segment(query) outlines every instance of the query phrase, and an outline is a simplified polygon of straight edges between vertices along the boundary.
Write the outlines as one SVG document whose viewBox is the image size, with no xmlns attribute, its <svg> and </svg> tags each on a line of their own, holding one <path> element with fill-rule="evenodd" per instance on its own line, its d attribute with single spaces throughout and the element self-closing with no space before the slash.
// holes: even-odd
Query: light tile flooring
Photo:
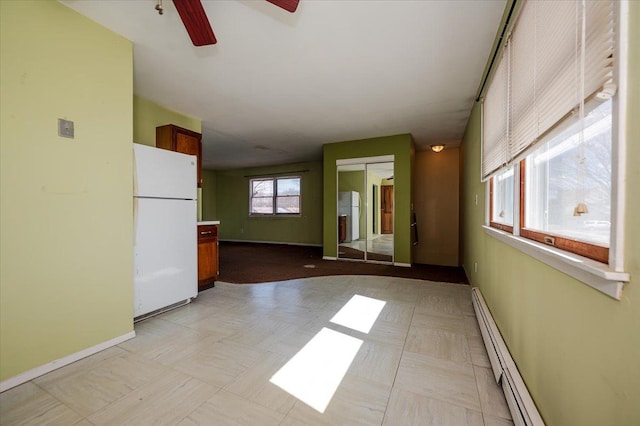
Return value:
<svg viewBox="0 0 640 426">
<path fill-rule="evenodd" d="M 216 287 L 202 292 L 193 303 L 136 325 L 136 338 L 43 376 L 0 394 L 0 421 L 2 425 L 25 424 L 83 425 L 165 424 L 178 425 L 304 425 L 308 424 L 415 425 L 512 425 L 503 394 L 494 380 L 473 312 L 469 286 L 386 277 L 341 276 L 312 278 L 270 284 L 240 285 L 217 283 Z M 362 340 L 362 344 L 324 412 L 320 413 L 270 382 L 270 378 L 324 327 Z M 332 323 L 331 319 L 355 294 L 387 302 L 371 329 L 366 333 Z"/>
</svg>

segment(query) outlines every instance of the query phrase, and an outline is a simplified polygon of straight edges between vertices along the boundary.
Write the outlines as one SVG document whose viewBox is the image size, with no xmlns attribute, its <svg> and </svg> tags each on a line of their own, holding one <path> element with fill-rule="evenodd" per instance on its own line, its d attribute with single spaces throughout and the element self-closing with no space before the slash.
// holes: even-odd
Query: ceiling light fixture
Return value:
<svg viewBox="0 0 640 426">
<path fill-rule="evenodd" d="M 432 150 L 433 151 L 437 153 L 441 152 L 444 149 L 445 145 L 432 145 L 430 146 Z"/>
</svg>

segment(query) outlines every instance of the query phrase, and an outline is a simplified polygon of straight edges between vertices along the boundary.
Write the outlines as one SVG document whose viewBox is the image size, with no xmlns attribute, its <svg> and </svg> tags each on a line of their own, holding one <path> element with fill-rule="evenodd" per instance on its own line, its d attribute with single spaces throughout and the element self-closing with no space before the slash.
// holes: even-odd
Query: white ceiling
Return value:
<svg viewBox="0 0 640 426">
<path fill-rule="evenodd" d="M 416 0 L 301 0 L 296 12 L 291 14 L 263 0 L 224 0 L 202 1 L 218 41 L 215 46 L 193 47 L 171 0 L 163 0 L 165 12 L 161 17 L 154 9 L 157 0 L 61 0 L 64 4 L 132 41 L 134 46 L 134 91 L 138 95 L 185 114 L 200 118 L 203 126 L 204 167 L 219 169 L 291 163 L 321 158 L 322 145 L 327 143 L 411 132 L 419 151 L 434 143 L 444 143 L 449 147 L 459 145 L 496 34 L 506 1 Z"/>
</svg>

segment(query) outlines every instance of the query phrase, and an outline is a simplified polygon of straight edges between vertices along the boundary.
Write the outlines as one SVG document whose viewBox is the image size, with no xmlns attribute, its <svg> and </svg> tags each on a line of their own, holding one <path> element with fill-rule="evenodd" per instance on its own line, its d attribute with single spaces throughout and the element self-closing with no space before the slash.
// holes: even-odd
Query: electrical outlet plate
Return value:
<svg viewBox="0 0 640 426">
<path fill-rule="evenodd" d="M 74 125 L 73 121 L 62 119 L 58 119 L 58 135 L 62 137 L 70 138 L 74 139 Z"/>
</svg>

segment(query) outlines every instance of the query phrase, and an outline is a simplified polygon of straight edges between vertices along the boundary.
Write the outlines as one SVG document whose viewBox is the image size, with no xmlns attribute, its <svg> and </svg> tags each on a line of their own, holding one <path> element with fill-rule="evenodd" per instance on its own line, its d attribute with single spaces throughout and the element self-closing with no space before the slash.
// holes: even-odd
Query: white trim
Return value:
<svg viewBox="0 0 640 426">
<path fill-rule="evenodd" d="M 19 374 L 4 381 L 0 382 L 0 392 L 3 392 L 14 387 L 27 382 L 45 374 L 60 368 L 84 358 L 102 351 L 111 347 L 115 346 L 136 336 L 133 330 L 125 334 L 61 358 L 55 360 Z"/>
<path fill-rule="evenodd" d="M 395 162 L 395 155 L 381 155 L 383 156 L 363 157 L 358 158 L 338 159 L 336 161 L 336 166 L 344 165 L 365 164 L 387 162 Z"/>
<path fill-rule="evenodd" d="M 393 266 L 406 267 L 410 267 L 413 266 L 409 263 L 405 263 L 395 262 L 394 261 Z"/>
<path fill-rule="evenodd" d="M 624 283 L 630 281 L 629 273 L 612 270 L 608 265 L 568 252 L 517 236 L 505 232 L 488 226 L 483 226 L 486 234 L 491 236 L 572 277 L 602 292 L 615 299 L 620 300 Z"/>
<path fill-rule="evenodd" d="M 617 54 L 615 63 L 616 81 L 618 88 L 616 96 L 617 98 L 613 105 L 616 122 L 612 129 L 613 135 L 611 180 L 612 182 L 611 205 L 611 219 L 612 225 L 610 238 L 609 263 L 615 271 L 624 271 L 624 227 L 626 200 L 626 152 L 628 81 L 628 27 L 629 5 L 628 1 L 619 1 L 617 33 L 618 37 L 616 50 Z"/>
<path fill-rule="evenodd" d="M 337 257 L 329 256 L 323 256 L 323 258 L 321 259 L 331 261 L 336 261 L 337 259 Z"/>
<path fill-rule="evenodd" d="M 323 244 L 300 243 L 279 241 L 273 241 L 251 240 L 229 239 L 219 239 L 219 242 L 229 242 L 252 243 L 268 244 L 281 245 L 305 246 L 319 247 L 323 247 Z"/>
</svg>

